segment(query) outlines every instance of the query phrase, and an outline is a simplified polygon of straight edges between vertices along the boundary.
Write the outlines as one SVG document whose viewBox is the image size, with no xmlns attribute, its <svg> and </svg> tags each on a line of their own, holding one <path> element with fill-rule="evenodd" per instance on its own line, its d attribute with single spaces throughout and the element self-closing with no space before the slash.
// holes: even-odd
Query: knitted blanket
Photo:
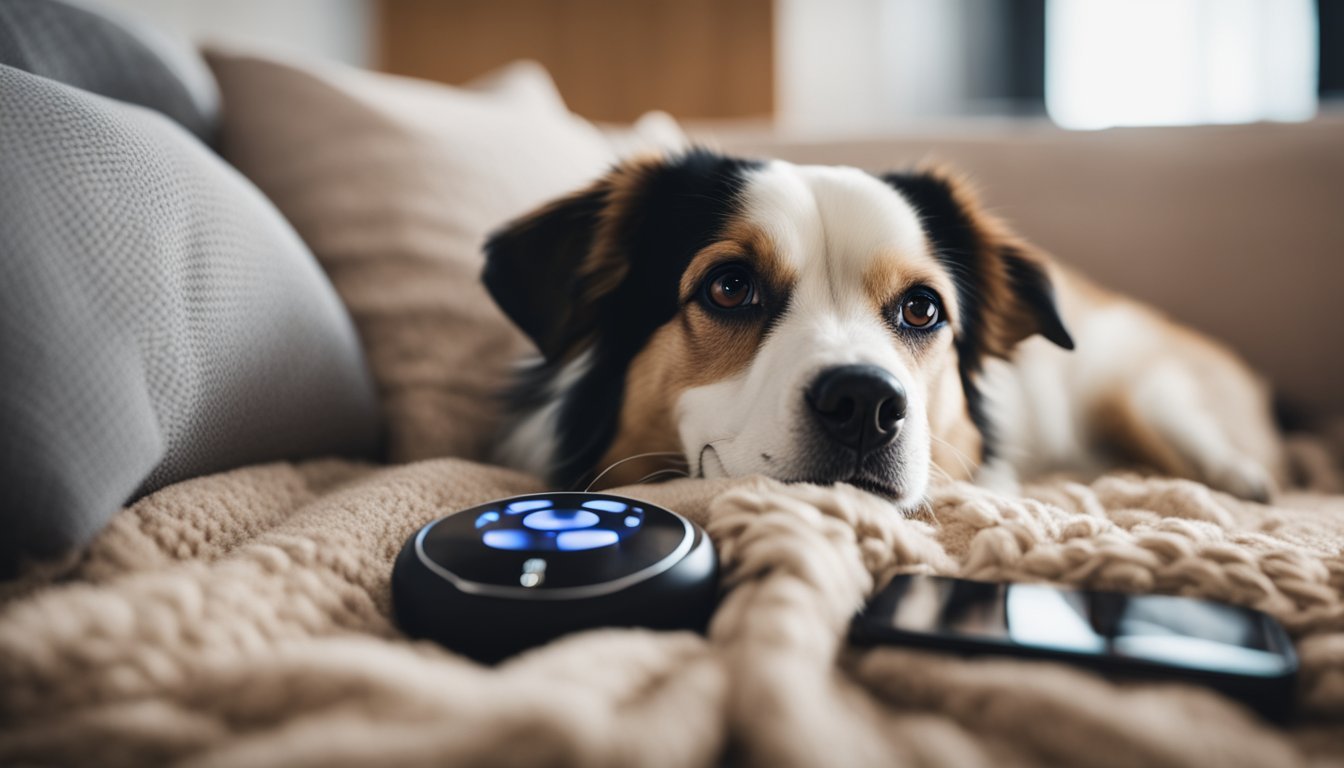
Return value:
<svg viewBox="0 0 1344 768">
<path fill-rule="evenodd" d="M 330 461 L 253 467 L 173 485 L 123 511 L 83 557 L 0 587 L 0 764 L 256 766 L 427 765 L 883 766 L 1148 765 L 1295 766 L 1344 762 L 1344 496 L 1290 493 L 1271 507 L 1239 502 L 1189 482 L 1118 474 L 1087 483 L 1058 479 L 1027 486 L 1017 498 L 958 484 L 935 491 L 925 512 L 902 518 L 879 498 L 845 487 L 787 486 L 759 479 L 714 482 L 689 480 L 619 490 L 677 510 L 707 526 L 722 556 L 725 594 L 707 636 L 610 628 L 571 636 L 488 669 L 431 644 L 406 641 L 390 618 L 389 576 L 393 558 L 408 535 L 434 517 L 498 496 L 540 490 L 534 478 L 454 459 L 385 468 Z M 1229 700 L 1191 685 L 1117 683 L 1058 664 L 845 646 L 849 617 L 886 578 L 897 572 L 928 572 L 986 579 L 1036 580 L 1217 598 L 1269 611 L 1291 631 L 1301 657 L 1300 718 L 1286 730 L 1267 724 Z"/>
</svg>

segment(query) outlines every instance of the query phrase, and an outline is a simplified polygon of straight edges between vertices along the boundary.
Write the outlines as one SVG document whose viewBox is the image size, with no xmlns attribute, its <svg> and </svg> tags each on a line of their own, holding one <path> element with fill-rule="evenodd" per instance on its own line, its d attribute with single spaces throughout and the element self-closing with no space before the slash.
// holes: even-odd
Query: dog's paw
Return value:
<svg viewBox="0 0 1344 768">
<path fill-rule="evenodd" d="M 1277 485 L 1269 471 L 1260 463 L 1246 456 L 1234 456 L 1224 463 L 1206 470 L 1203 481 L 1211 487 L 1244 500 L 1267 504 L 1277 492 Z"/>
</svg>

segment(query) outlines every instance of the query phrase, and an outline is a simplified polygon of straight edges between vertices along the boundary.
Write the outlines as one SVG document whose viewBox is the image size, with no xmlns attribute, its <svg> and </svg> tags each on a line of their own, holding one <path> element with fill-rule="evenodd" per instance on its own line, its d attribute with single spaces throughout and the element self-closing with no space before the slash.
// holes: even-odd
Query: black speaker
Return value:
<svg viewBox="0 0 1344 768">
<path fill-rule="evenodd" d="M 397 622 L 412 637 L 434 639 L 450 649 L 490 664 L 570 632 L 605 626 L 703 630 L 717 602 L 717 553 L 703 530 L 684 517 L 646 502 L 605 494 L 559 492 L 513 497 L 476 506 L 431 522 L 415 533 L 404 546 L 393 569 L 392 590 Z"/>
</svg>

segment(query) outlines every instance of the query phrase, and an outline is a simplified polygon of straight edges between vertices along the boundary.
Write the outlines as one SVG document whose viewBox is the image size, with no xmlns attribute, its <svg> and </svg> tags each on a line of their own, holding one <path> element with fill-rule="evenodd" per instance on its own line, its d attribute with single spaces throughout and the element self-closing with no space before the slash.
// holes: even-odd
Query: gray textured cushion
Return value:
<svg viewBox="0 0 1344 768">
<path fill-rule="evenodd" d="M 164 35 L 149 26 L 110 11 L 52 0 L 0 0 L 0 63 L 105 96 L 155 109 L 173 118 L 203 140 L 212 142 L 216 129 L 219 98 L 214 80 L 197 51 L 187 43 Z"/>
<path fill-rule="evenodd" d="M 0 65 L 0 570 L 8 570 L 20 551 L 47 556 L 84 543 L 129 499 L 184 478 L 250 463 L 327 454 L 371 455 L 379 437 L 375 396 L 353 328 L 330 285 L 299 238 L 257 189 L 176 124 L 155 112 L 109 100 Z"/>
</svg>

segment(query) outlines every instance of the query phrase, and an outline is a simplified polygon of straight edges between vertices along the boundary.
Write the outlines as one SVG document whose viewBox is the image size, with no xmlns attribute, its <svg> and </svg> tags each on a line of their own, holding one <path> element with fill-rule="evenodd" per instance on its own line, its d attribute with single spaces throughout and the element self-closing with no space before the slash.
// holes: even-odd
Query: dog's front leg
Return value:
<svg viewBox="0 0 1344 768">
<path fill-rule="evenodd" d="M 1125 383 L 1100 401 L 1094 421 L 1104 440 L 1129 459 L 1153 467 L 1168 474 L 1191 478 L 1243 499 L 1265 502 L 1277 491 L 1281 460 L 1279 442 L 1265 399 L 1248 373 L 1207 359 L 1195 362 L 1175 356 L 1140 367 Z"/>
</svg>

